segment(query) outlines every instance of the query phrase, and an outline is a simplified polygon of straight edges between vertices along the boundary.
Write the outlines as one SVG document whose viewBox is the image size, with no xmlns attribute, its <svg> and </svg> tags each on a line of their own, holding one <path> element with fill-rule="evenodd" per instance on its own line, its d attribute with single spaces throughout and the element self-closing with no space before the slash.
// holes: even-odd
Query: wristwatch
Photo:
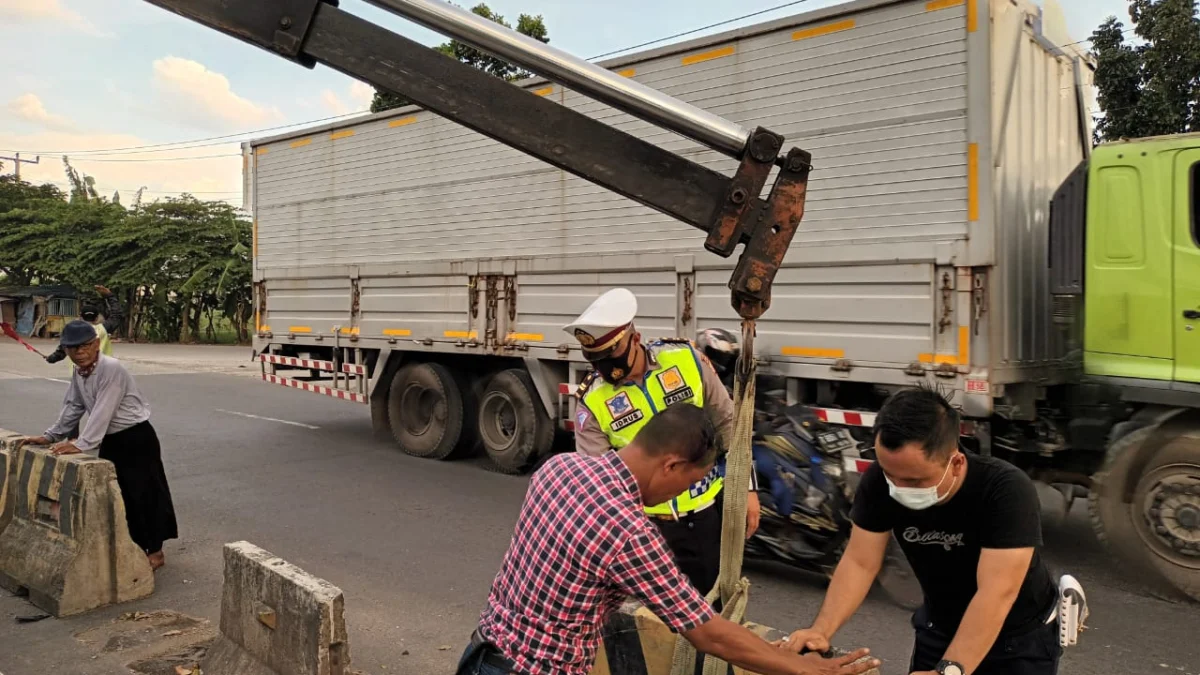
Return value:
<svg viewBox="0 0 1200 675">
<path fill-rule="evenodd" d="M 936 667 L 936 672 L 940 675 L 965 675 L 965 670 L 963 666 L 957 662 L 946 660 L 941 660 Z"/>
</svg>

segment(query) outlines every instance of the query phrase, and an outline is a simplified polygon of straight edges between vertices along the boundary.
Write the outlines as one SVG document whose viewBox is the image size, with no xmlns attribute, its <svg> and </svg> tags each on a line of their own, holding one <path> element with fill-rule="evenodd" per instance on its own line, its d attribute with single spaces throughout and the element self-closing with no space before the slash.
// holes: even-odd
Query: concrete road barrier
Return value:
<svg viewBox="0 0 1200 675">
<path fill-rule="evenodd" d="M 670 675 L 677 636 L 650 611 L 635 603 L 629 603 L 611 615 L 603 631 L 603 647 L 599 652 L 590 675 Z M 747 627 L 768 641 L 772 641 L 786 637 L 784 633 L 769 627 L 748 623 Z M 736 666 L 732 671 L 735 675 L 755 675 Z M 866 675 L 879 675 L 879 671 L 873 668 Z"/>
<path fill-rule="evenodd" d="M 11 514 L 0 535 L 0 586 L 14 593 L 28 591 L 30 602 L 58 618 L 148 596 L 154 591 L 154 576 L 144 552 L 130 539 L 124 505 L 112 463 L 84 454 L 55 457 L 43 448 L 26 447 L 14 452 L 10 448 L 4 453 L 8 467 L 3 510 Z"/>
<path fill-rule="evenodd" d="M 340 589 L 250 543 L 244 541 L 224 545 L 224 577 L 219 637 L 201 665 L 204 675 L 349 675 L 350 654 L 344 616 L 344 598 Z"/>
<path fill-rule="evenodd" d="M 24 437 L 20 434 L 0 428 L 0 532 L 4 531 L 12 516 L 12 500 L 8 499 L 9 488 L 11 481 L 15 480 L 15 462 L 12 458 L 14 443 Z"/>
</svg>

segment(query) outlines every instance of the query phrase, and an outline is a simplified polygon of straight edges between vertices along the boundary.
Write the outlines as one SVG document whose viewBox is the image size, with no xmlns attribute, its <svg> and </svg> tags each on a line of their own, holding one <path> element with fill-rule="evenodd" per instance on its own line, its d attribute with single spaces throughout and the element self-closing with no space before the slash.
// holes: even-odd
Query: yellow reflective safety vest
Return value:
<svg viewBox="0 0 1200 675">
<path fill-rule="evenodd" d="M 100 350 L 102 354 L 111 357 L 113 351 L 109 334 L 102 322 L 94 325 L 96 331 L 100 342 Z"/>
<path fill-rule="evenodd" d="M 593 377 L 580 399 L 604 431 L 613 448 L 619 449 L 628 445 L 653 415 L 671 405 L 686 404 L 704 407 L 704 390 L 699 359 L 688 341 L 661 341 L 647 346 L 656 364 L 641 384 L 612 385 L 598 377 Z M 647 514 L 667 516 L 695 511 L 715 501 L 724 483 L 720 473 L 715 466 L 704 478 L 670 501 L 644 508 Z"/>
</svg>

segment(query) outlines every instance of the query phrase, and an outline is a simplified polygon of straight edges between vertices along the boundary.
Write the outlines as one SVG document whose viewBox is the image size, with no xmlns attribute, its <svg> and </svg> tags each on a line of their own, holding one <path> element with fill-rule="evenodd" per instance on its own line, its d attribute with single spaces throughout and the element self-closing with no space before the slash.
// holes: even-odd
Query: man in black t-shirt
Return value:
<svg viewBox="0 0 1200 675">
<path fill-rule="evenodd" d="M 909 672 L 922 675 L 1054 675 L 1061 652 L 1054 615 L 1058 597 L 1057 587 L 1037 551 L 1042 542 L 1038 499 L 1032 482 L 1022 471 L 1000 460 L 961 452 L 958 447 L 959 423 L 958 413 L 936 391 L 909 388 L 892 396 L 878 414 L 875 429 L 876 463 L 863 475 L 852 510 L 853 529 L 847 549 L 837 567 L 820 612 L 810 628 L 794 632 L 783 645 L 794 650 L 826 650 L 833 635 L 861 605 L 881 568 L 890 538 L 894 532 L 924 591 L 924 604 L 913 617 L 916 639 Z"/>
</svg>

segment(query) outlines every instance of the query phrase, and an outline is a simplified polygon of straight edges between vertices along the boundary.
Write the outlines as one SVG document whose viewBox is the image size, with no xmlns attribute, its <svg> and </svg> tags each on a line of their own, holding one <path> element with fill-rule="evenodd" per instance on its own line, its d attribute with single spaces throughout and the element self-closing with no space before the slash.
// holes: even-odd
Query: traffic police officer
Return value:
<svg viewBox="0 0 1200 675">
<path fill-rule="evenodd" d="M 637 299 L 631 291 L 618 287 L 603 294 L 564 330 L 578 339 L 585 357 L 594 369 L 579 386 L 575 434 L 577 452 L 594 456 L 627 446 L 652 415 L 672 405 L 695 405 L 707 411 L 727 448 L 732 436 L 735 412 L 732 399 L 711 364 L 687 339 L 662 339 L 645 345 L 633 324 L 637 311 Z M 699 591 L 706 594 L 713 588 L 719 575 L 722 516 L 721 495 L 725 465 L 723 456 L 709 474 L 672 500 L 644 509 L 659 528 L 676 558 L 676 563 Z M 747 506 L 747 539 L 757 529 L 760 511 L 753 474 Z"/>
</svg>

